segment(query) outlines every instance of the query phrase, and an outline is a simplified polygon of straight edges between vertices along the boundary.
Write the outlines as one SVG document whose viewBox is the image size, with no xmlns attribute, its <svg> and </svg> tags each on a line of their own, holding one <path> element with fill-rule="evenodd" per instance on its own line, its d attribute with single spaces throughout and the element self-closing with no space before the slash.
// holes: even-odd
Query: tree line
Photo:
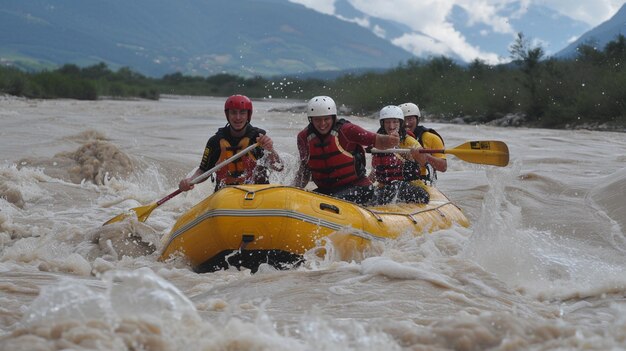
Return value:
<svg viewBox="0 0 626 351">
<path fill-rule="evenodd" d="M 430 116 L 444 120 L 461 119 L 467 123 L 484 123 L 500 119 L 511 114 L 522 116 L 524 125 L 550 128 L 589 127 L 622 128 L 626 127 L 626 68 L 626 38 L 621 34 L 602 48 L 591 42 L 578 46 L 576 55 L 569 59 L 546 58 L 542 46 L 533 46 L 522 32 L 508 49 L 512 60 L 509 64 L 489 65 L 478 59 L 467 65 L 462 65 L 444 56 L 425 59 L 412 59 L 387 71 L 345 75 L 329 80 L 309 78 L 287 77 L 264 78 L 260 77 L 246 78 L 231 74 L 222 74 L 206 77 L 184 75 L 178 72 L 158 78 L 147 77 L 126 67 L 113 71 L 104 63 L 81 68 L 73 64 L 67 64 L 53 71 L 29 72 L 9 67 L 0 67 L 0 93 L 33 98 L 66 98 L 92 100 L 104 97 L 159 99 L 161 94 L 223 96 L 239 93 L 255 98 L 282 98 L 306 100 L 312 96 L 325 94 L 331 96 L 339 103 L 350 107 L 353 114 L 369 114 L 385 105 L 414 101 Z"/>
</svg>

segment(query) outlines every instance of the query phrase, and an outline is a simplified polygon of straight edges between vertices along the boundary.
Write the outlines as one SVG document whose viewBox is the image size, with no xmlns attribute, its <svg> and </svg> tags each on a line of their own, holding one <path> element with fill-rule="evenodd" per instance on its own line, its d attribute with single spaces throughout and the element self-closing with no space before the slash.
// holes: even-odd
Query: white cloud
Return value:
<svg viewBox="0 0 626 351">
<path fill-rule="evenodd" d="M 335 0 L 288 0 L 294 3 L 298 3 L 322 13 L 329 14 L 335 14 L 335 8 L 334 6 Z"/>
<path fill-rule="evenodd" d="M 454 1 L 450 0 L 425 0 L 421 1 L 407 0 L 395 0 L 391 1 L 385 0 L 351 0 L 350 3 L 359 10 L 371 16 L 392 20 L 405 24 L 414 30 L 419 31 L 427 26 L 445 22 L 445 18 L 451 9 Z"/>
<path fill-rule="evenodd" d="M 448 23 L 443 23 L 437 26 L 432 26 L 424 30 L 424 34 L 429 36 L 444 44 L 448 48 L 447 52 L 441 52 L 440 54 L 454 53 L 455 54 L 465 61 L 470 62 L 477 58 L 481 59 L 488 63 L 493 64 L 500 63 L 501 61 L 497 54 L 485 52 L 483 52 L 478 48 L 468 44 L 465 38 Z M 435 53 L 439 52 L 433 51 Z"/>
<path fill-rule="evenodd" d="M 622 6 L 626 1 L 626 0 L 580 0 L 576 1 L 566 0 L 543 0 L 541 3 L 546 6 L 551 8 L 562 14 L 584 22 L 592 26 L 596 26 L 607 20 L 615 14 Z"/>
<path fill-rule="evenodd" d="M 363 27 L 369 28 L 370 26 L 369 18 L 346 18 L 342 16 L 338 15 L 337 17 L 348 22 L 352 22 L 357 24 Z"/>
<path fill-rule="evenodd" d="M 386 38 L 386 32 L 384 29 L 377 25 L 375 25 L 372 29 L 374 33 L 378 36 L 382 38 Z"/>
<path fill-rule="evenodd" d="M 571 43 L 575 41 L 580 37 L 577 36 L 573 36 L 571 37 L 566 41 L 569 43 Z"/>
<path fill-rule="evenodd" d="M 492 22 L 493 18 L 489 18 L 492 9 L 501 7 L 512 3 L 519 4 L 519 15 L 523 14 L 532 3 L 546 6 L 562 14 L 584 22 L 592 26 L 596 26 L 610 18 L 624 4 L 626 0 L 500 0 L 423 0 L 419 1 L 413 0 L 348 0 L 353 6 L 363 12 L 377 17 L 403 19 L 399 22 L 412 26 L 422 21 L 431 22 L 431 18 L 443 21 L 453 5 L 459 5 L 469 10 L 475 20 L 487 18 L 487 23 Z M 295 3 L 299 3 L 323 13 L 334 14 L 335 10 L 335 0 L 288 0 Z"/>
<path fill-rule="evenodd" d="M 490 1 L 474 1 L 470 0 L 468 1 L 458 2 L 458 5 L 464 8 L 471 17 L 470 18 L 469 25 L 474 25 L 480 23 L 490 26 L 495 33 L 514 34 L 515 31 L 510 24 L 507 18 L 497 15 L 497 11 L 499 10 L 503 3 L 495 4 L 491 4 Z"/>
<path fill-rule="evenodd" d="M 497 63 L 501 61 L 496 54 L 482 51 L 478 48 L 469 45 L 460 32 L 456 31 L 446 19 L 455 5 L 463 7 L 471 15 L 469 24 L 482 23 L 488 25 L 493 32 L 514 34 L 515 32 L 506 19 L 496 15 L 497 7 L 503 5 L 504 1 L 474 0 L 424 0 L 420 1 L 410 0 L 348 0 L 356 9 L 370 16 L 395 21 L 406 25 L 415 32 L 396 38 L 391 38 L 393 43 L 418 56 L 429 55 L 455 55 L 469 61 L 478 58 L 490 63 Z M 325 13 L 334 13 L 334 1 L 330 0 L 323 1 L 311 0 L 290 0 Z M 386 34 L 379 28 L 371 28 L 379 37 Z M 369 23 L 360 21 L 360 25 L 369 27 Z"/>
<path fill-rule="evenodd" d="M 533 3 L 548 7 L 571 18 L 596 26 L 607 20 L 624 4 L 626 0 L 456 0 L 346 0 L 358 10 L 369 16 L 395 21 L 408 26 L 414 31 L 397 38 L 391 38 L 393 43 L 419 56 L 429 55 L 447 55 L 454 54 L 469 62 L 477 58 L 493 64 L 502 62 L 508 58 L 498 57 L 496 53 L 485 52 L 469 44 L 465 38 L 447 20 L 455 5 L 464 8 L 469 16 L 469 26 L 479 24 L 487 26 L 490 30 L 482 30 L 481 35 L 489 35 L 488 31 L 503 34 L 511 34 L 512 41 L 517 30 L 511 26 L 509 19 L 498 15 L 500 9 L 506 6 L 514 6 L 517 10 L 511 17 L 520 18 Z M 334 0 L 289 0 L 330 15 L 335 13 Z M 386 36 L 382 28 L 372 28 L 367 18 L 351 20 L 362 26 L 370 28 L 379 36 Z"/>
<path fill-rule="evenodd" d="M 449 47 L 445 44 L 432 38 L 419 34 L 406 34 L 394 40 L 393 43 L 399 46 L 407 48 L 407 50 L 418 56 L 440 55 L 444 55 L 452 53 Z"/>
<path fill-rule="evenodd" d="M 393 39 L 393 43 L 418 56 L 431 55 L 449 55 L 453 54 L 469 62 L 477 58 L 489 63 L 494 64 L 502 62 L 497 54 L 482 51 L 478 48 L 470 45 L 460 32 L 459 32 L 446 20 L 455 4 L 463 8 L 470 14 L 474 14 L 470 18 L 470 24 L 481 23 L 488 25 L 494 32 L 515 34 L 507 19 L 496 15 L 498 4 L 491 4 L 486 0 L 479 1 L 473 0 L 429 0 L 425 1 L 403 0 L 394 0 L 392 6 L 388 0 L 352 0 L 351 4 L 359 10 L 369 15 L 396 21 L 407 25 L 416 32 Z"/>
</svg>

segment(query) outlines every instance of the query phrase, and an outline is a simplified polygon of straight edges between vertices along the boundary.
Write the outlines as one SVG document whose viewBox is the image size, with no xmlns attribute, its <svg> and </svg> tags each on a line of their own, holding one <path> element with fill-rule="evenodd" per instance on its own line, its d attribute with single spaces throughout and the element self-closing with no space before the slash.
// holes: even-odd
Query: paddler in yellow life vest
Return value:
<svg viewBox="0 0 626 351">
<path fill-rule="evenodd" d="M 224 166 L 215 172 L 215 191 L 227 185 L 246 184 L 269 184 L 268 168 L 275 171 L 283 170 L 283 164 L 278 154 L 273 147 L 273 142 L 263 129 L 253 127 L 250 123 L 253 110 L 252 102 L 248 97 L 241 95 L 233 95 L 226 100 L 224 108 L 227 121 L 226 126 L 219 129 L 207 142 L 199 168 L 192 176 L 182 179 L 179 184 L 179 190 L 186 191 L 193 188 L 191 181 L 216 165 L 256 142 L 260 145 L 240 158 Z"/>
<path fill-rule="evenodd" d="M 378 183 L 376 191 L 376 204 L 381 205 L 398 202 L 413 203 L 429 203 L 429 194 L 423 187 L 424 183 L 420 179 L 420 170 L 426 162 L 425 154 L 418 152 L 421 147 L 418 141 L 407 133 L 404 124 L 404 116 L 401 108 L 394 105 L 388 105 L 381 109 L 379 115 L 380 128 L 376 133 L 391 135 L 398 135 L 400 139 L 399 147 L 411 150 L 410 154 L 388 153 L 372 153 L 372 164 L 373 170 L 370 174 L 370 179 Z"/>
<path fill-rule="evenodd" d="M 444 149 L 444 142 L 442 137 L 433 129 L 419 125 L 419 120 L 421 116 L 420 110 L 416 104 L 410 102 L 399 105 L 403 112 L 406 129 L 413 135 L 424 148 L 429 149 Z M 441 153 L 434 154 L 426 154 L 426 167 L 422 167 L 420 178 L 428 184 L 435 182 L 437 177 L 436 172 L 446 172 L 447 168 L 447 164 L 446 155 Z"/>
</svg>

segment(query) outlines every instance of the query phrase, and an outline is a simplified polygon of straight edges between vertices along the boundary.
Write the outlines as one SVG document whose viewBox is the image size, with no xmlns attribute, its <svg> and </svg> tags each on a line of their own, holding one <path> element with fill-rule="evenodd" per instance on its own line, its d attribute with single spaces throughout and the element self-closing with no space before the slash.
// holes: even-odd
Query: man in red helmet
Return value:
<svg viewBox="0 0 626 351">
<path fill-rule="evenodd" d="M 199 168 L 192 176 L 182 179 L 179 184 L 179 190 L 187 191 L 193 188 L 191 181 L 216 165 L 256 142 L 259 146 L 252 151 L 218 170 L 215 174 L 216 191 L 225 185 L 246 184 L 269 184 L 268 168 L 279 172 L 284 168 L 278 153 L 274 150 L 272 139 L 266 135 L 265 130 L 255 127 L 250 124 L 253 109 L 251 100 L 243 95 L 233 95 L 226 100 L 224 109 L 228 125 L 219 129 L 207 142 Z"/>
</svg>

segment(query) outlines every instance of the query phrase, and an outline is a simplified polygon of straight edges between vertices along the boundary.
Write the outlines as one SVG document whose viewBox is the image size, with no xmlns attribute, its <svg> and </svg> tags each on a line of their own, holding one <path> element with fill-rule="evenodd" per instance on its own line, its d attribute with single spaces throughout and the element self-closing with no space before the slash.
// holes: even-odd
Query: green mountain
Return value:
<svg viewBox="0 0 626 351">
<path fill-rule="evenodd" d="M 390 68 L 414 56 L 355 24 L 322 14 L 285 0 L 23 0 L 1 0 L 0 5 L 0 63 L 9 64 L 28 69 L 52 68 L 69 62 L 83 66 L 104 62 L 113 69 L 128 67 L 137 72 L 156 77 L 175 72 L 206 76 L 221 73 L 231 73 L 243 76 L 295 74 L 316 71 L 333 71 L 366 68 Z"/>
</svg>

